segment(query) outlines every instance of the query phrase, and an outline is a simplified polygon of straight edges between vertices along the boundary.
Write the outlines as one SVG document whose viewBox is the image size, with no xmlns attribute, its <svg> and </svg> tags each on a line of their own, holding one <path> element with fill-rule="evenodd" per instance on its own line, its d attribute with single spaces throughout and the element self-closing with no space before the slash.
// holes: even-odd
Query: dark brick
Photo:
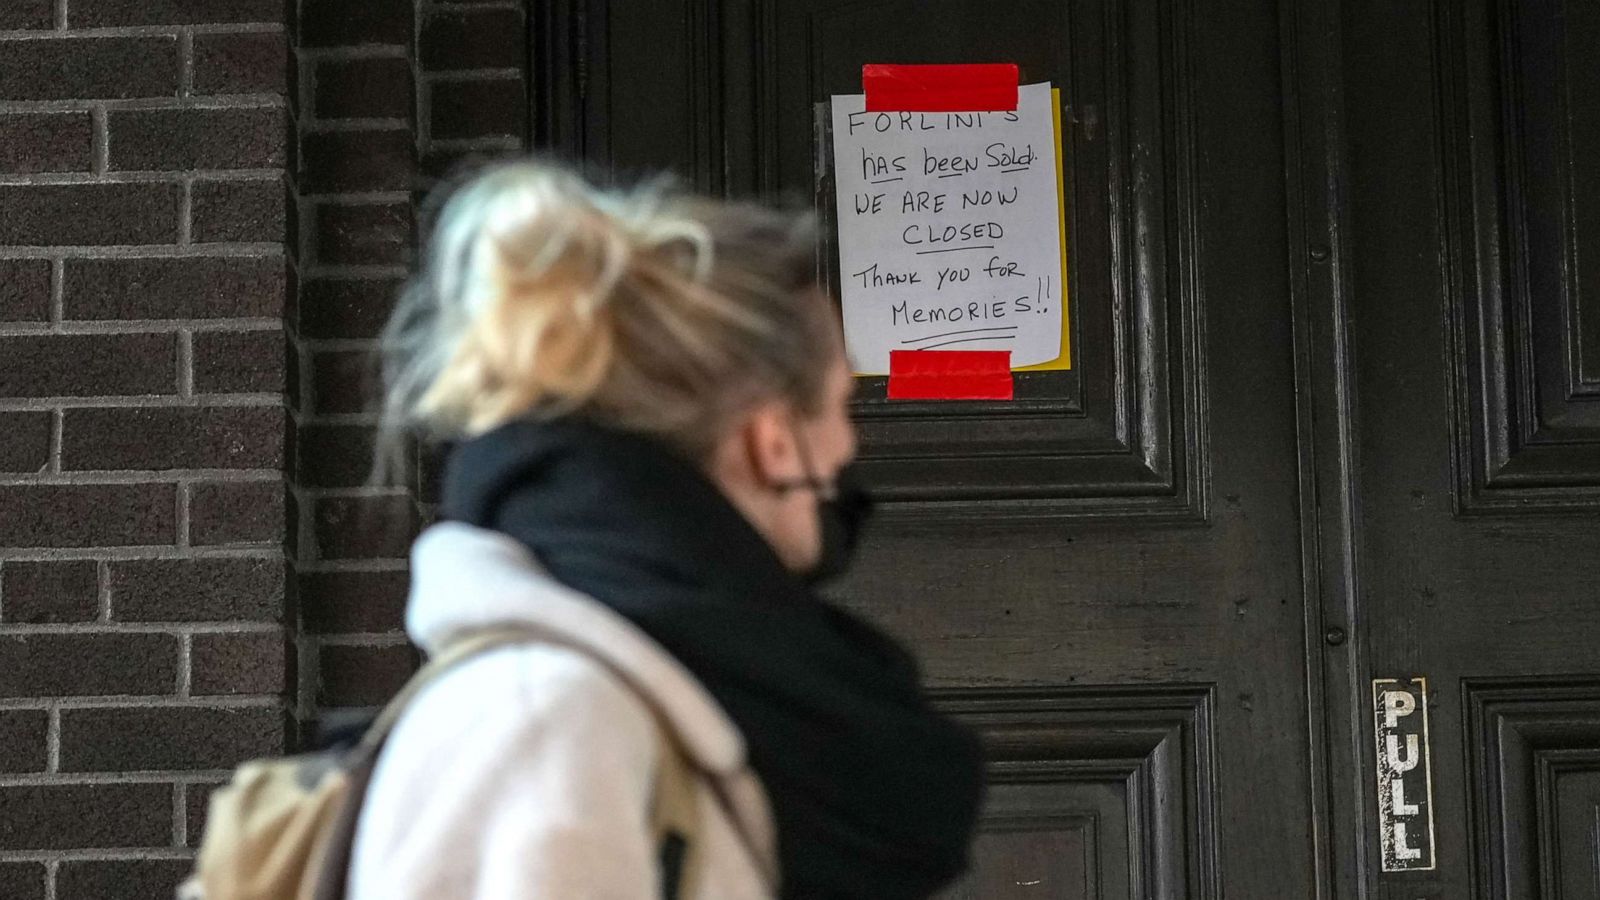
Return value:
<svg viewBox="0 0 1600 900">
<path fill-rule="evenodd" d="M 288 142 L 286 111 L 280 107 L 256 107 L 248 108 L 196 108 L 110 111 L 108 119 L 108 161 L 111 170 L 158 170 L 274 168 L 286 165 Z"/>
<path fill-rule="evenodd" d="M 197 695 L 285 694 L 289 684 L 289 643 L 286 635 L 279 633 L 194 634 L 191 655 L 191 693 Z"/>
<path fill-rule="evenodd" d="M 325 265 L 370 265 L 399 264 L 405 261 L 412 234 L 412 207 L 409 202 L 387 203 L 357 203 L 323 202 L 316 207 L 316 261 Z"/>
<path fill-rule="evenodd" d="M 130 859 L 126 860 L 65 860 L 58 869 L 56 900 L 149 900 L 174 896 L 178 884 L 184 880 L 193 868 L 193 861 L 181 859 Z"/>
<path fill-rule="evenodd" d="M 419 166 L 424 177 L 431 183 L 442 181 L 456 183 L 497 161 L 506 158 L 507 154 L 502 151 L 468 148 L 431 146 L 424 155 Z M 423 222 L 424 230 L 429 223 Z"/>
<path fill-rule="evenodd" d="M 283 458 L 285 415 L 277 406 L 228 407 L 99 408 L 69 409 L 64 412 L 62 466 L 66 471 L 281 468 Z"/>
<path fill-rule="evenodd" d="M 15 548 L 57 548 L 172 545 L 175 541 L 176 488 L 169 484 L 142 484 L 134 485 L 28 485 L 0 486 L 0 546 Z"/>
<path fill-rule="evenodd" d="M 408 645 L 376 646 L 324 646 L 319 649 L 319 673 L 318 703 L 325 706 L 375 706 L 387 702 L 415 670 L 418 659 L 415 651 Z"/>
<path fill-rule="evenodd" d="M 286 362 L 283 397 L 286 408 L 298 414 L 304 410 L 303 397 L 303 376 L 301 370 L 303 366 L 300 349 L 291 346 L 287 351 L 288 358 Z"/>
<path fill-rule="evenodd" d="M 0 30 L 40 30 L 54 28 L 54 0 L 9 0 L 0 6 Z M 0 896 L 10 897 L 8 893 L 0 890 Z"/>
<path fill-rule="evenodd" d="M 342 60 L 324 60 L 317 64 L 313 107 L 315 115 L 322 119 L 365 118 L 407 118 L 412 112 L 412 73 L 410 61 L 402 57 L 377 57 Z"/>
<path fill-rule="evenodd" d="M 525 27 L 521 10 L 500 8 L 436 10 L 426 18 L 421 31 L 421 57 L 423 65 L 428 71 L 442 71 L 496 68 L 519 68 L 524 66 Z"/>
<path fill-rule="evenodd" d="M 193 91 L 202 94 L 286 93 L 289 60 L 286 36 L 281 32 L 249 32 L 245 33 L 201 33 L 193 36 Z"/>
<path fill-rule="evenodd" d="M 196 546 L 273 543 L 284 542 L 286 526 L 285 486 L 276 480 L 263 482 L 223 482 L 195 484 L 190 491 L 190 542 Z"/>
<path fill-rule="evenodd" d="M 97 634 L 60 634 L 0 635 L 0 671 L 7 673 L 0 681 L 0 697 L 48 697 L 116 695 L 168 695 L 175 692 L 178 644 L 172 635 L 133 633 L 101 633 Z M 77 664 L 64 665 L 67 660 Z"/>
<path fill-rule="evenodd" d="M 6 211 L 0 218 L 0 244 L 24 246 L 97 245 L 143 245 L 176 242 L 181 188 L 172 184 L 80 183 L 74 184 L 0 186 L 0 208 Z"/>
<path fill-rule="evenodd" d="M 21 174 L 45 172 L 83 172 L 91 169 L 92 127 L 90 114 L 86 112 L 64 112 L 60 113 L 19 113 L 0 116 L 0 171 Z"/>
<path fill-rule="evenodd" d="M 306 47 L 343 47 L 373 44 L 404 45 L 410 43 L 414 11 L 411 0 L 316 0 L 310 3 L 303 3 L 300 12 L 301 40 Z"/>
<path fill-rule="evenodd" d="M 126 37 L 76 37 L 0 41 L 0 100 L 116 99 L 175 96 L 178 88 L 179 70 L 178 44 L 176 36 Z"/>
<path fill-rule="evenodd" d="M 23 862 L 0 863 L 0 896 L 10 900 L 45 900 L 46 869 L 43 863 Z"/>
<path fill-rule="evenodd" d="M 283 497 L 284 507 L 284 515 L 283 519 L 285 530 L 282 546 L 291 549 L 296 556 L 299 552 L 301 547 L 300 538 L 301 533 L 300 508 L 298 501 L 294 492 L 286 490 Z M 297 586 L 297 582 L 289 586 L 293 588 Z"/>
<path fill-rule="evenodd" d="M 173 788 L 167 784 L 61 784 L 55 785 L 19 785 L 0 787 L 0 850 L 27 851 L 77 849 L 104 849 L 169 846 L 172 838 Z"/>
<path fill-rule="evenodd" d="M 44 710 L 19 709 L 15 710 L 0 710 L 0 773 L 36 773 L 46 769 L 48 716 Z M 1 892 L 0 896 L 11 896 Z M 0 886 L 4 878 L 0 877 Z"/>
<path fill-rule="evenodd" d="M 519 79 L 502 79 L 435 82 L 432 87 L 431 108 L 432 137 L 436 139 L 459 139 L 497 137 L 520 137 L 524 132 L 525 115 L 523 86 Z"/>
<path fill-rule="evenodd" d="M 301 184 L 305 193 L 324 193 L 409 190 L 412 186 L 415 154 L 413 134 L 409 128 L 384 128 L 343 131 L 312 131 L 303 135 L 301 146 Z"/>
<path fill-rule="evenodd" d="M 0 322 L 41 322 L 48 321 L 52 278 L 50 261 L 41 259 L 0 259 Z"/>
<path fill-rule="evenodd" d="M 309 487 L 356 487 L 366 483 L 374 465 L 375 431 L 371 425 L 307 424 L 300 427 L 297 436 L 298 465 L 297 470 L 302 485 Z"/>
<path fill-rule="evenodd" d="M 281 622 L 285 612 L 285 566 L 281 559 L 228 559 L 140 560 L 111 563 L 111 602 L 113 619 L 125 622 L 182 622 L 241 621 Z"/>
<path fill-rule="evenodd" d="M 7 562 L 0 565 L 0 622 L 7 624 L 44 624 L 86 622 L 98 618 L 100 607 L 99 565 L 93 561 L 50 561 L 46 562 Z"/>
<path fill-rule="evenodd" d="M 396 279 L 380 278 L 376 279 L 310 279 L 303 286 L 299 306 L 299 326 L 303 337 L 318 339 L 347 339 L 376 337 L 382 330 L 392 311 L 401 286 Z"/>
<path fill-rule="evenodd" d="M 425 529 L 441 521 L 441 509 L 435 504 L 429 504 L 418 502 L 418 520 L 420 529 Z"/>
<path fill-rule="evenodd" d="M 410 574 L 404 570 L 385 571 L 344 571 L 309 573 L 300 578 L 300 599 L 302 616 L 307 631 L 314 634 L 379 633 L 398 630 L 402 627 Z"/>
<path fill-rule="evenodd" d="M 198 847 L 204 834 L 209 810 L 209 801 L 213 792 L 224 784 L 218 783 L 190 782 L 185 785 L 186 828 L 187 846 L 192 848 Z"/>
<path fill-rule="evenodd" d="M 404 496 L 361 496 L 317 499 L 314 508 L 314 539 L 318 557 L 324 559 L 399 559 L 407 556 L 410 543 L 417 531 L 417 511 L 409 498 Z"/>
<path fill-rule="evenodd" d="M 283 256 L 259 257 L 115 259 L 68 259 L 65 269 L 64 304 L 66 318 L 78 320 L 270 317 L 281 316 L 286 289 L 286 265 Z"/>
<path fill-rule="evenodd" d="M 37 473 L 48 466 L 52 427 L 52 414 L 44 411 L 0 412 L 0 472 Z"/>
<path fill-rule="evenodd" d="M 201 181 L 193 185 L 191 199 L 191 237 L 197 243 L 226 242 L 285 242 L 288 233 L 286 216 L 287 192 L 281 179 L 259 180 Z"/>
<path fill-rule="evenodd" d="M 276 393 L 284 391 L 287 349 L 283 332 L 277 329 L 237 332 L 200 332 L 193 336 L 194 390 L 200 393 Z"/>
<path fill-rule="evenodd" d="M 313 411 L 319 414 L 340 414 L 370 411 L 376 407 L 375 360 L 372 352 L 337 350 L 317 352 L 313 356 Z"/>
<path fill-rule="evenodd" d="M 416 473 L 412 483 L 414 492 L 420 502 L 433 504 L 441 501 L 443 478 L 449 447 L 440 445 L 428 445 L 420 448 L 417 453 Z"/>
<path fill-rule="evenodd" d="M 139 396 L 175 393 L 177 346 L 174 334 L 144 334 L 68 335 L 25 335 L 0 338 L 0 397 L 92 396 Z"/>
<path fill-rule="evenodd" d="M 286 21 L 285 0 L 70 0 L 67 24 L 74 28 L 146 25 L 222 24 L 227 23 L 280 23 Z"/>
<path fill-rule="evenodd" d="M 99 709 L 66 709 L 61 712 L 61 770 L 65 772 L 116 772 L 229 768 L 249 758 L 282 753 L 286 745 L 286 715 L 277 708 L 218 708 L 186 707 Z"/>
</svg>

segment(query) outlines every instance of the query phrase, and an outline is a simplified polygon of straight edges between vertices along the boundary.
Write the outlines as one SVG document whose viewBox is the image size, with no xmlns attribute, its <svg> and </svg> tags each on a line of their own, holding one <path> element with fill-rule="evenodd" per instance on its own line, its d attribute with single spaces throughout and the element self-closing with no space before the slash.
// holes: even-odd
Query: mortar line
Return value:
<svg viewBox="0 0 1600 900">
<path fill-rule="evenodd" d="M 194 54 L 193 49 L 194 45 L 192 28 L 186 27 L 179 31 L 179 50 L 180 64 L 179 97 L 188 98 L 193 95 Z"/>
<path fill-rule="evenodd" d="M 82 245 L 60 246 L 8 246 L 0 249 L 0 259 L 78 259 L 93 255 L 93 261 L 116 259 L 201 259 L 219 258 L 252 259 L 284 259 L 283 245 L 263 242 L 180 247 L 173 245 L 131 245 L 109 246 Z M 406 274 L 405 266 L 390 266 L 378 274 Z M 0 186 L 16 186 L 6 183 L 0 178 Z"/>
<path fill-rule="evenodd" d="M 83 111 L 96 103 L 113 110 L 235 109 L 248 108 L 256 109 L 285 108 L 287 104 L 283 95 L 275 93 L 210 94 L 191 98 L 181 98 L 176 96 L 127 98 L 50 100 L 0 100 L 0 111 L 15 112 Z M 0 40 L 12 41 L 26 38 L 16 33 L 0 33 Z M 403 127 L 405 119 L 386 119 L 382 121 L 395 123 L 393 127 Z M 37 38 L 40 33 L 28 33 Z"/>
<path fill-rule="evenodd" d="M 173 486 L 203 482 L 229 482 L 234 483 L 271 482 L 282 475 L 281 469 L 275 465 L 249 469 L 203 469 L 169 470 L 136 469 L 120 470 L 86 470 L 39 476 L 12 476 L 0 475 L 0 485 L 41 487 L 85 485 L 121 485 L 126 486 L 156 483 Z M 74 548 L 53 548 L 65 552 Z M 135 406 L 122 409 L 145 409 Z"/>
<path fill-rule="evenodd" d="M 191 177 L 185 177 L 182 182 L 182 187 L 179 198 L 178 245 L 183 246 L 189 246 L 193 244 L 193 188 L 195 179 Z"/>
<path fill-rule="evenodd" d="M 170 623 L 135 623 L 94 621 L 88 622 L 32 625 L 8 625 L 6 632 L 7 636 L 50 635 L 167 635 L 172 633 Z M 282 630 L 283 626 L 272 622 L 261 621 L 257 622 L 219 622 L 195 623 L 188 631 L 196 635 L 250 635 L 273 634 Z M 22 698 L 21 703 L 38 703 L 37 699 L 32 701 Z M 0 701 L 1 705 L 10 701 Z"/>
<path fill-rule="evenodd" d="M 513 67 L 488 67 L 474 69 L 425 72 L 424 79 L 430 84 L 490 81 L 519 81 L 525 74 L 521 69 Z"/>
<path fill-rule="evenodd" d="M 47 750 L 46 774 L 60 774 L 61 727 L 60 707 L 58 703 L 52 703 L 48 708 L 46 752 Z"/>
<path fill-rule="evenodd" d="M 375 44 L 362 46 L 321 48 L 302 48 L 299 52 L 300 57 L 308 62 L 380 59 L 407 59 L 407 48 L 402 44 Z"/>
<path fill-rule="evenodd" d="M 177 671 L 177 696 L 181 699 L 190 699 L 192 690 L 192 659 L 193 635 L 186 631 L 178 635 L 180 644 Z"/>
<path fill-rule="evenodd" d="M 59 475 L 63 472 L 64 438 L 64 423 L 65 417 L 64 410 L 59 408 L 52 411 L 52 427 L 50 451 L 48 466 L 51 474 Z"/>
<path fill-rule="evenodd" d="M 275 696 L 209 696 L 189 698 L 177 698 L 170 695 L 123 695 L 119 694 L 64 698 L 50 701 L 63 710 L 144 709 L 148 710 L 179 709 L 269 709 L 282 705 L 283 698 Z M 22 701 L 0 701 L 0 709 L 21 708 L 38 708 L 39 698 Z M 0 775 L 0 782 L 34 777 L 26 774 Z M 47 773 L 75 777 L 81 773 L 56 773 Z"/>
<path fill-rule="evenodd" d="M 159 333 L 174 333 L 186 329 L 208 333 L 242 333 L 268 331 L 282 328 L 282 322 L 276 318 L 248 318 L 207 320 L 171 319 L 81 321 L 68 321 L 54 324 L 42 323 L 7 323 L 0 326 L 0 337 L 50 335 L 129 335 Z M 376 339 L 366 339 L 369 344 L 376 343 Z"/>
<path fill-rule="evenodd" d="M 104 103 L 98 103 L 91 106 L 89 110 L 91 118 L 91 169 L 93 174 L 102 178 L 109 174 L 109 136 L 108 113 Z"/>
<path fill-rule="evenodd" d="M 262 22 L 258 23 L 221 23 L 197 24 L 190 26 L 190 30 L 197 35 L 211 34 L 274 33 L 280 33 L 284 31 L 284 27 L 281 23 Z"/>
<path fill-rule="evenodd" d="M 9 398 L 0 402 L 0 411 L 6 412 L 51 410 L 59 407 L 65 409 L 97 408 L 136 409 L 177 408 L 202 406 L 219 407 L 282 407 L 283 399 L 281 394 L 204 394 L 191 398 L 183 398 L 173 394 L 144 398 L 126 395 L 108 395 L 96 398 L 60 396 L 40 398 Z M 16 480 L 0 474 L 0 481 Z M 224 468 L 214 471 L 232 471 Z M 23 480 L 32 480 L 24 476 Z"/>
<path fill-rule="evenodd" d="M 64 259 L 58 258 L 51 261 L 51 293 L 49 318 L 51 323 L 57 325 L 63 322 L 65 318 L 64 297 L 65 263 Z"/>
<path fill-rule="evenodd" d="M 109 624 L 112 620 L 112 585 L 110 567 L 110 560 L 98 560 L 97 574 L 99 597 L 99 622 Z"/>
<path fill-rule="evenodd" d="M 190 504 L 191 492 L 190 483 L 182 482 L 177 485 L 176 496 L 177 507 L 176 512 L 177 548 L 180 553 L 185 553 L 191 549 L 190 542 Z"/>
<path fill-rule="evenodd" d="M 125 848 L 46 850 L 10 850 L 0 851 L 0 862 L 16 862 L 39 863 L 47 866 L 52 863 L 69 862 L 122 862 L 130 860 L 191 860 L 194 852 L 188 848 L 177 848 L 168 846 L 159 848 Z"/>
<path fill-rule="evenodd" d="M 173 787 L 173 819 L 174 825 L 173 842 L 175 848 L 185 849 L 188 841 L 187 806 L 186 802 L 187 794 L 187 784 L 183 782 L 174 782 Z"/>
</svg>

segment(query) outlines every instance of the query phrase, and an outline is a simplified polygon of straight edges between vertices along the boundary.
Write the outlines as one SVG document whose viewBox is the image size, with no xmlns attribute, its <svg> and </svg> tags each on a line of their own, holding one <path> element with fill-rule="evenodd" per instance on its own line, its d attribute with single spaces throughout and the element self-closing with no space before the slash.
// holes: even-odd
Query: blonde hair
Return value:
<svg viewBox="0 0 1600 900">
<path fill-rule="evenodd" d="M 518 417 L 577 414 L 610 426 L 655 435 L 694 458 L 703 458 L 736 414 L 765 399 L 787 399 L 807 414 L 818 411 L 826 368 L 840 341 L 830 305 L 817 284 L 815 228 L 811 217 L 694 197 L 654 184 L 620 191 L 600 191 L 559 166 L 520 160 L 489 167 L 447 194 L 418 270 L 408 283 L 382 339 L 384 396 L 379 465 L 403 456 L 407 433 L 427 441 L 455 440 L 484 432 Z"/>
</svg>

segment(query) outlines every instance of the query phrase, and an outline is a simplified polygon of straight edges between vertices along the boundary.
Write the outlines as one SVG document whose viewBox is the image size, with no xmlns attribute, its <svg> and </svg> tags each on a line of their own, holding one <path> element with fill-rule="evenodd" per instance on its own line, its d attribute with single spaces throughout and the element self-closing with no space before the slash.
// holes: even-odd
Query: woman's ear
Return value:
<svg viewBox="0 0 1600 900">
<path fill-rule="evenodd" d="M 813 485 L 804 448 L 798 442 L 794 410 L 785 403 L 770 402 L 751 408 L 729 427 L 717 447 L 711 473 L 712 480 L 790 569 L 798 572 L 814 564 L 820 544 L 820 529 L 814 491 L 796 489 Z"/>
<path fill-rule="evenodd" d="M 745 456 L 752 479 L 765 486 L 792 484 L 806 477 L 804 462 L 796 442 L 793 412 L 788 405 L 777 401 L 771 401 L 754 407 L 747 413 L 739 427 Z"/>
</svg>

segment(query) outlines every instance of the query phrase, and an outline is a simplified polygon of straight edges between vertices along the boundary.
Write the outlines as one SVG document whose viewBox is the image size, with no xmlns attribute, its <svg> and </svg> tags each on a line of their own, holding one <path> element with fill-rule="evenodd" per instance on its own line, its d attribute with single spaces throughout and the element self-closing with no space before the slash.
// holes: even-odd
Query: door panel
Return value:
<svg viewBox="0 0 1600 900">
<path fill-rule="evenodd" d="M 621 16 L 600 2 L 566 14 L 583 23 L 584 85 L 549 78 L 546 107 L 579 109 L 578 115 L 540 114 L 546 142 L 597 163 L 600 171 L 672 168 L 704 189 L 812 202 L 818 149 L 812 106 L 836 92 L 859 92 L 862 62 L 905 59 L 1018 60 L 1026 79 L 1053 81 L 1066 95 L 1069 258 L 1075 369 L 1019 375 L 1017 403 L 883 403 L 883 379 L 863 379 L 862 427 L 871 477 L 880 493 L 895 500 L 964 503 L 968 515 L 1133 517 L 1198 521 L 1205 431 L 1200 422 L 1199 293 L 1194 215 L 1196 99 L 1189 89 L 1199 37 L 1185 4 L 1104 0 L 938 3 L 932 15 L 910 2 L 697 3 L 678 0 Z"/>
<path fill-rule="evenodd" d="M 1457 3 L 1352 3 L 1344 10 L 1350 158 L 1350 336 L 1356 362 L 1359 607 L 1367 666 L 1373 677 L 1429 677 L 1439 864 L 1437 872 L 1370 876 L 1385 897 L 1596 897 L 1594 784 L 1600 776 L 1600 516 L 1600 401 L 1590 360 L 1600 281 L 1600 184 L 1593 161 L 1600 152 L 1600 106 L 1596 105 L 1600 11 L 1591 3 L 1551 0 L 1469 0 Z"/>
<path fill-rule="evenodd" d="M 584 65 L 581 78 L 550 74 L 535 112 L 542 141 L 611 170 L 670 166 L 705 190 L 812 200 L 817 191 L 815 105 L 835 92 L 857 92 L 862 62 L 1018 61 L 1026 81 L 1051 81 L 1063 89 L 1075 370 L 1020 375 L 1014 403 L 886 403 L 880 382 L 864 379 L 857 408 L 866 472 L 887 503 L 841 599 L 914 643 L 943 704 L 984 731 L 991 754 L 991 792 L 974 872 L 949 897 L 1298 898 L 1314 896 L 1296 379 L 1289 284 L 1279 9 L 1271 2 L 1237 3 L 1220 12 L 1183 0 L 954 0 L 932 3 L 825 0 L 661 0 L 634 20 L 635 4 L 589 1 L 540 4 L 534 21 Z"/>
</svg>

